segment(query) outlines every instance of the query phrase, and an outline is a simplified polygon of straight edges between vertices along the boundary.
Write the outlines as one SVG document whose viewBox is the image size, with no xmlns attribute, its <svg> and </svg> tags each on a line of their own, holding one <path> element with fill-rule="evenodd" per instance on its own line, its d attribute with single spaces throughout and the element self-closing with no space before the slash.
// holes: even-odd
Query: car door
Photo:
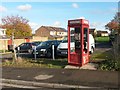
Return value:
<svg viewBox="0 0 120 90">
<path fill-rule="evenodd" d="M 26 43 L 25 50 L 27 51 L 32 48 L 32 44 L 30 43 Z"/>
<path fill-rule="evenodd" d="M 24 52 L 25 46 L 26 48 L 26 43 L 24 43 L 19 46 L 20 48 L 21 53 L 23 50 Z"/>
<path fill-rule="evenodd" d="M 25 44 L 21 46 L 21 51 L 27 52 L 31 47 L 30 43 L 23 43 Z"/>
</svg>

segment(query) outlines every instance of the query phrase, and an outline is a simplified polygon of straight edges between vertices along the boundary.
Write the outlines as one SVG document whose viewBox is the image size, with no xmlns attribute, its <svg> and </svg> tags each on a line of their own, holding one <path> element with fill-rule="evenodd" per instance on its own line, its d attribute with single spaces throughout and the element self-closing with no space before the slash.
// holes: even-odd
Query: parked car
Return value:
<svg viewBox="0 0 120 90">
<path fill-rule="evenodd" d="M 40 41 L 34 41 L 32 42 L 36 44 L 37 47 L 41 42 L 42 41 Z"/>
<path fill-rule="evenodd" d="M 60 43 L 56 40 L 51 40 L 47 41 L 41 42 L 41 44 L 36 47 L 36 55 L 39 57 L 43 57 L 41 56 L 46 57 L 52 57 L 52 45 L 54 45 L 54 49 L 55 55 L 56 57 L 56 51 L 57 47 L 59 44 Z M 35 49 L 33 52 L 34 55 L 35 51 Z"/>
<path fill-rule="evenodd" d="M 57 55 L 59 56 L 63 56 L 67 57 L 68 53 L 68 39 L 67 35 L 59 45 L 58 44 L 57 51 Z M 89 50 L 90 54 L 92 54 L 95 48 L 95 41 L 92 35 L 90 33 L 89 35 Z M 70 44 L 71 48 L 72 49 L 76 48 L 75 47 L 74 39 L 72 39 Z M 74 36 L 71 36 L 71 38 L 74 38 Z"/>
<path fill-rule="evenodd" d="M 58 40 L 59 44 L 63 41 L 62 40 Z"/>
<path fill-rule="evenodd" d="M 23 43 L 19 45 L 19 46 L 15 48 L 16 52 L 20 51 L 18 52 L 20 53 L 32 53 L 34 46 L 37 46 L 37 44 L 33 42 L 26 42 L 28 43 Z"/>
</svg>

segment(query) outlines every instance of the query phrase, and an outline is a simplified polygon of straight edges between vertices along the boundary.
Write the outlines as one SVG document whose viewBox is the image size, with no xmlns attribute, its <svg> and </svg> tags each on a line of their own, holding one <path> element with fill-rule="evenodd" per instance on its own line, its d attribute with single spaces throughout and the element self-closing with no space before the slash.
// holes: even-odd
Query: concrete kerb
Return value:
<svg viewBox="0 0 120 90">
<path fill-rule="evenodd" d="M 44 83 L 38 82 L 28 81 L 18 80 L 4 79 L 0 79 L 2 82 L 3 83 L 11 84 L 20 85 L 24 85 L 31 86 L 40 87 L 53 88 L 87 88 L 85 89 L 93 88 L 96 89 L 94 88 L 99 89 L 102 87 L 90 87 L 86 86 L 74 85 L 58 84 L 56 83 Z"/>
</svg>

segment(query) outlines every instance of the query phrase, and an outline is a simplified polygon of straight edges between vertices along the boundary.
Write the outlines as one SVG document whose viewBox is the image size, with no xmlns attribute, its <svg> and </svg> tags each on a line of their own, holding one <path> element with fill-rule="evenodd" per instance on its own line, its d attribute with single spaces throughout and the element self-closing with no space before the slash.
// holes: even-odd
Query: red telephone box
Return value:
<svg viewBox="0 0 120 90">
<path fill-rule="evenodd" d="M 68 20 L 68 64 L 77 65 L 77 66 L 81 66 L 89 62 L 89 24 L 88 20 L 82 19 L 78 19 L 74 20 Z"/>
</svg>

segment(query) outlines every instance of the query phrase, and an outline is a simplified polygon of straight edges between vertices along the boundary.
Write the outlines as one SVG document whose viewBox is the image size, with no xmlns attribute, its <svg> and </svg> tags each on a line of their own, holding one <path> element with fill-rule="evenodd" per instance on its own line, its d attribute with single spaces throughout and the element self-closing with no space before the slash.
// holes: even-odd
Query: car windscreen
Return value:
<svg viewBox="0 0 120 90">
<path fill-rule="evenodd" d="M 67 43 L 68 41 L 68 37 L 67 36 L 63 38 L 65 39 L 62 40 L 62 43 Z M 74 36 L 71 36 L 71 42 L 74 42 Z"/>
<path fill-rule="evenodd" d="M 37 46 L 42 42 L 33 42 L 33 45 Z"/>
<path fill-rule="evenodd" d="M 35 43 L 33 43 L 30 45 L 37 46 L 37 44 Z"/>
<path fill-rule="evenodd" d="M 68 41 L 67 36 L 63 38 L 65 39 L 62 40 L 62 43 L 67 43 Z"/>
<path fill-rule="evenodd" d="M 52 42 L 41 42 L 38 46 L 38 47 L 41 46 L 47 46 L 51 45 Z"/>
</svg>

